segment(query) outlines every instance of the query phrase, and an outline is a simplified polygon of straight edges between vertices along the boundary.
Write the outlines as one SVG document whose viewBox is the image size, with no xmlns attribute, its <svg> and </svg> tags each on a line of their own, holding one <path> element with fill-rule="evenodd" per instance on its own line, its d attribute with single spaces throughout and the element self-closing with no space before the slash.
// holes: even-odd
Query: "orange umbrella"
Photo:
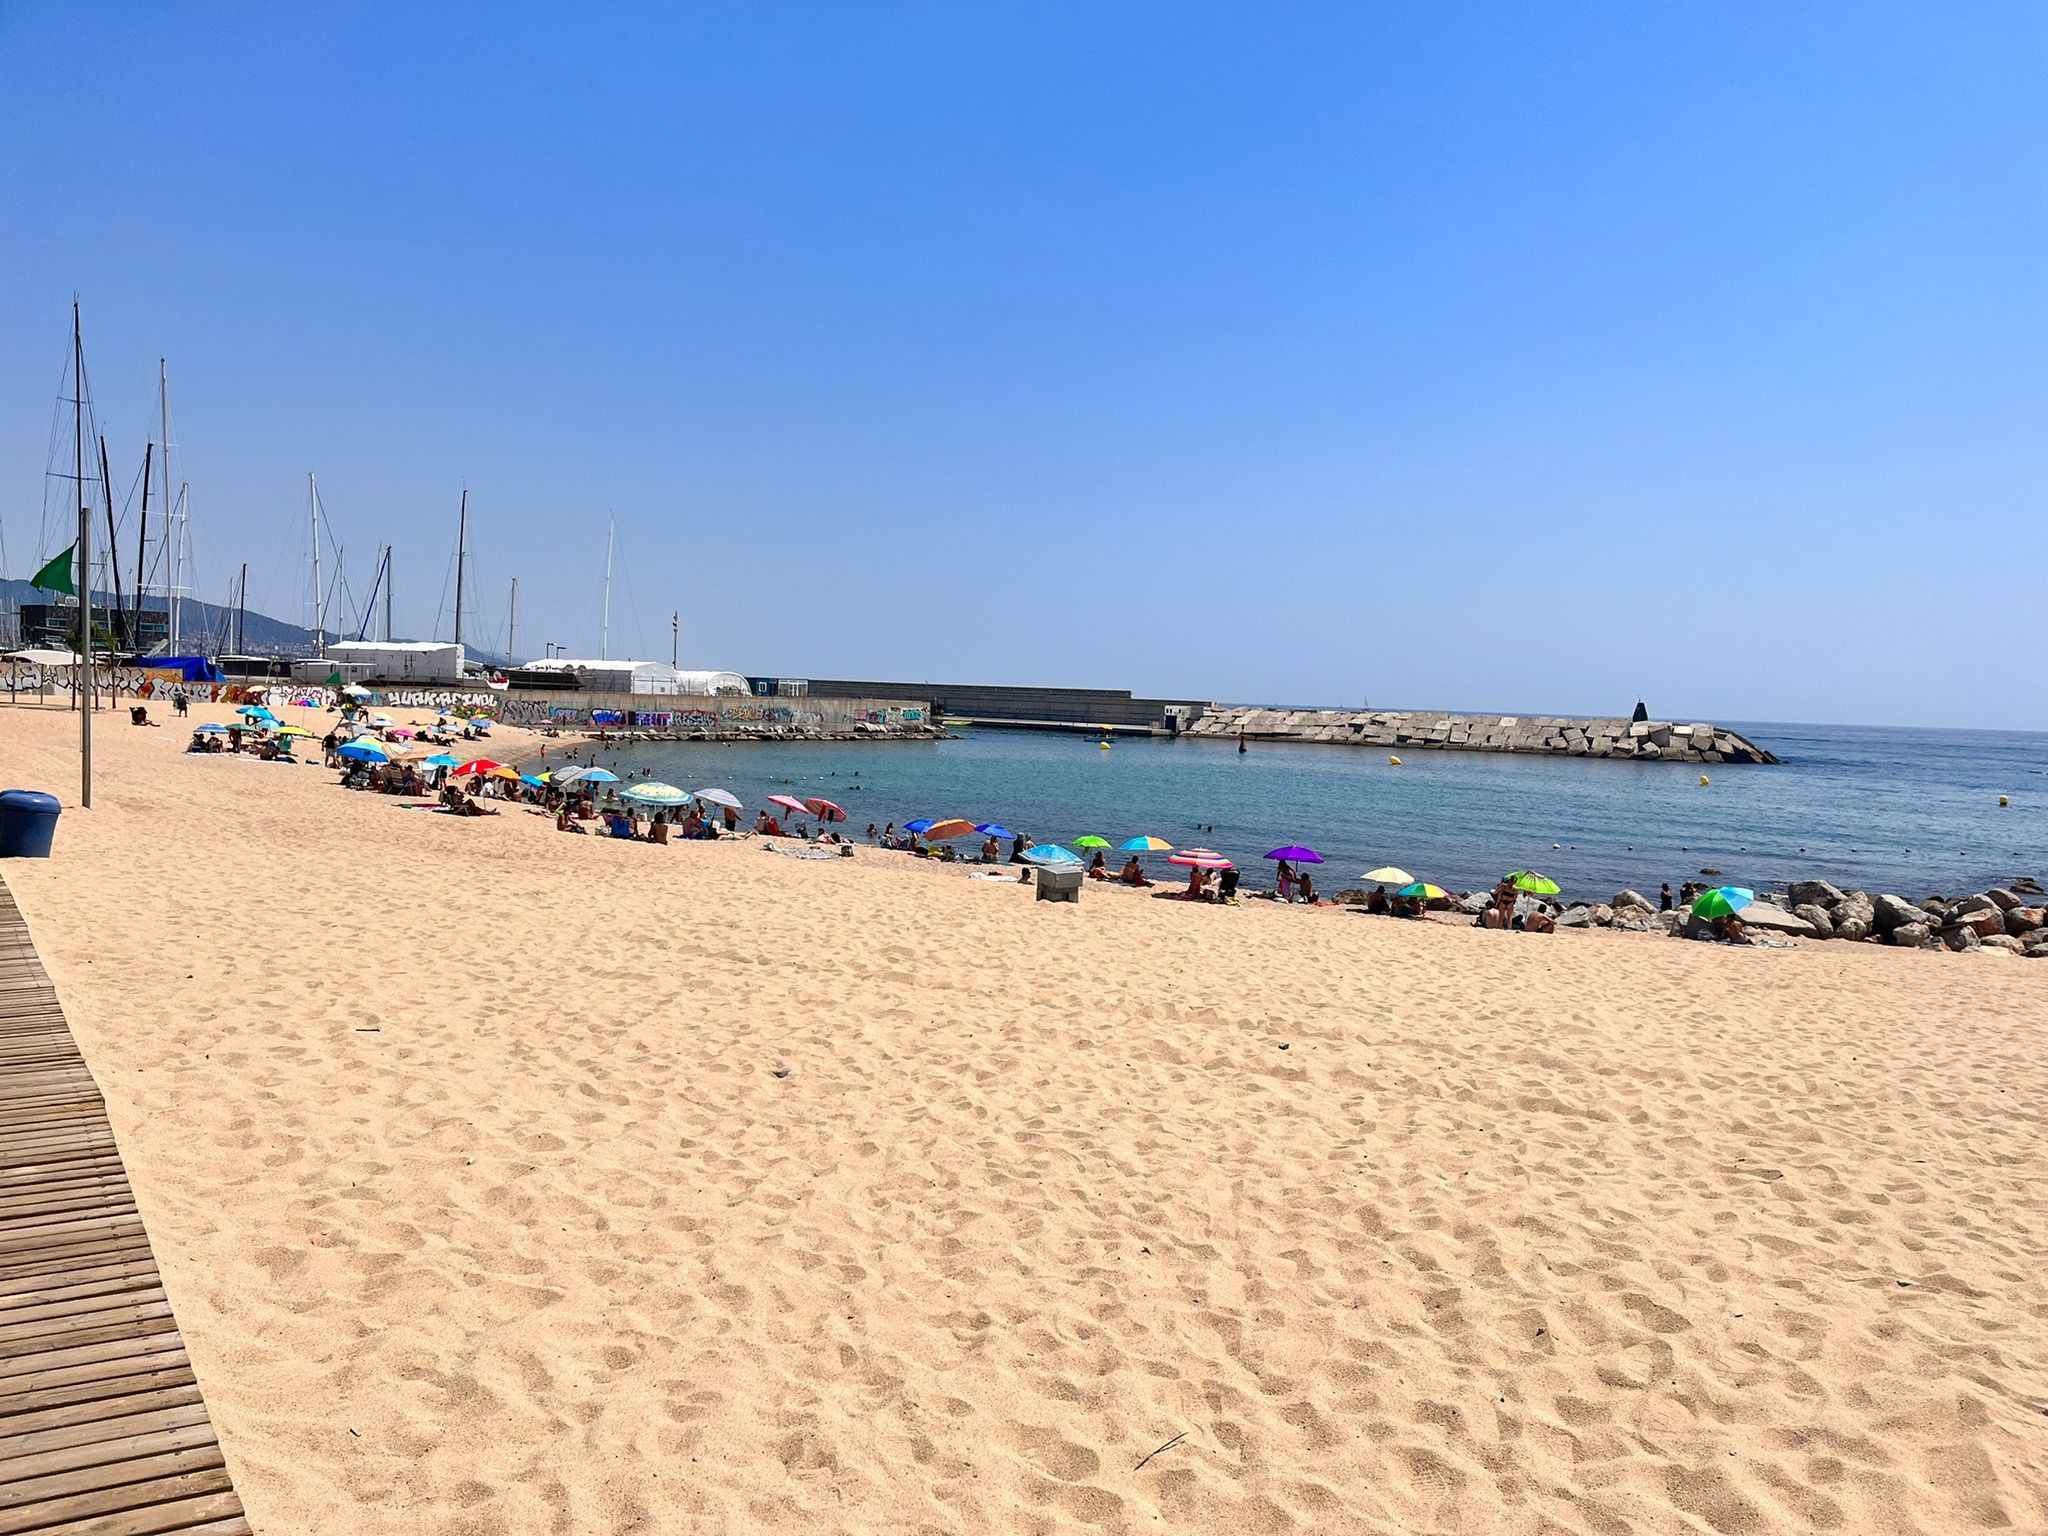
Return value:
<svg viewBox="0 0 2048 1536">
<path fill-rule="evenodd" d="M 974 824 L 963 819 L 952 818 L 933 823 L 922 835 L 927 842 L 939 842 L 948 841 L 969 835 L 975 831 Z"/>
</svg>

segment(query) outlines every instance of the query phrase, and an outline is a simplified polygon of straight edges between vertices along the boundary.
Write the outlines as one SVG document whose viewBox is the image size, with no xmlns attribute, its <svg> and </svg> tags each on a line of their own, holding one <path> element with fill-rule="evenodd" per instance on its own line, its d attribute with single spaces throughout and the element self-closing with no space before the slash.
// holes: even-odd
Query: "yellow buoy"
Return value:
<svg viewBox="0 0 2048 1536">
<path fill-rule="evenodd" d="M 1111 743 L 1108 741 L 1101 741 L 1099 745 L 1100 750 L 1106 751 L 1111 750 Z"/>
<path fill-rule="evenodd" d="M 1395 766 L 1402 766 L 1402 759 L 1398 756 L 1394 756 L 1390 755 L 1389 760 L 1390 765 Z"/>
<path fill-rule="evenodd" d="M 2009 797 L 2006 795 L 1999 795 L 1999 804 L 2001 808 L 2009 807 Z"/>
<path fill-rule="evenodd" d="M 1708 786 L 1711 782 L 1707 775 L 1702 774 L 1699 780 L 1700 786 Z"/>
</svg>

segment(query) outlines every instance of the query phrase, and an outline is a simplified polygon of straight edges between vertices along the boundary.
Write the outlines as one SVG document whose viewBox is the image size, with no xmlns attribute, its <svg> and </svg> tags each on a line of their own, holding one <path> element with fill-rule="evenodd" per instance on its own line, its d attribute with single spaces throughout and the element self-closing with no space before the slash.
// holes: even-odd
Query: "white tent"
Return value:
<svg viewBox="0 0 2048 1536">
<path fill-rule="evenodd" d="M 76 653 L 67 649 L 39 648 L 27 648 L 6 653 L 2 659 L 44 667 L 59 666 L 78 666 L 80 659 Z"/>
</svg>

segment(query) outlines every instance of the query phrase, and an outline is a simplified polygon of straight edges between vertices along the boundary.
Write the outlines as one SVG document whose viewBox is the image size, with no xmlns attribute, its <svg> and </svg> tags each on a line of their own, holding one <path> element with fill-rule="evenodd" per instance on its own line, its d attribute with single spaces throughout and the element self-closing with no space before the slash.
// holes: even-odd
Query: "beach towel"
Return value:
<svg viewBox="0 0 2048 1536">
<path fill-rule="evenodd" d="M 770 845 L 766 851 L 787 857 L 810 860 L 833 859 L 839 855 L 824 849 L 806 847 L 800 848 L 784 848 Z"/>
</svg>

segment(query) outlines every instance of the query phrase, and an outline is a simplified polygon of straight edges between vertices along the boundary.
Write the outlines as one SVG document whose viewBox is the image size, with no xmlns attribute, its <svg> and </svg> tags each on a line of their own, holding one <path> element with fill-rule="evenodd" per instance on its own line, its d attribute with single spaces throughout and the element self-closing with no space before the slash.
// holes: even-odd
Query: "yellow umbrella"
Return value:
<svg viewBox="0 0 2048 1536">
<path fill-rule="evenodd" d="M 490 770 L 487 776 L 513 780 L 517 780 L 521 777 L 517 769 L 506 765 L 500 765 Z"/>
<path fill-rule="evenodd" d="M 1406 871 L 1394 866 L 1384 866 L 1362 874 L 1361 879 L 1397 886 L 1402 886 L 1412 883 L 1414 877 Z"/>
<path fill-rule="evenodd" d="M 309 730 L 296 726 L 287 725 L 276 729 L 271 733 L 275 737 L 306 737 L 312 734 Z"/>
<path fill-rule="evenodd" d="M 1402 889 L 1396 894 L 1412 898 L 1418 897 L 1433 900 L 1446 898 L 1449 894 L 1441 887 L 1425 882 L 1414 882 Z"/>
<path fill-rule="evenodd" d="M 1132 838 L 1119 845 L 1117 851 L 1146 852 L 1171 852 L 1175 846 L 1165 840 L 1147 835 Z"/>
</svg>

